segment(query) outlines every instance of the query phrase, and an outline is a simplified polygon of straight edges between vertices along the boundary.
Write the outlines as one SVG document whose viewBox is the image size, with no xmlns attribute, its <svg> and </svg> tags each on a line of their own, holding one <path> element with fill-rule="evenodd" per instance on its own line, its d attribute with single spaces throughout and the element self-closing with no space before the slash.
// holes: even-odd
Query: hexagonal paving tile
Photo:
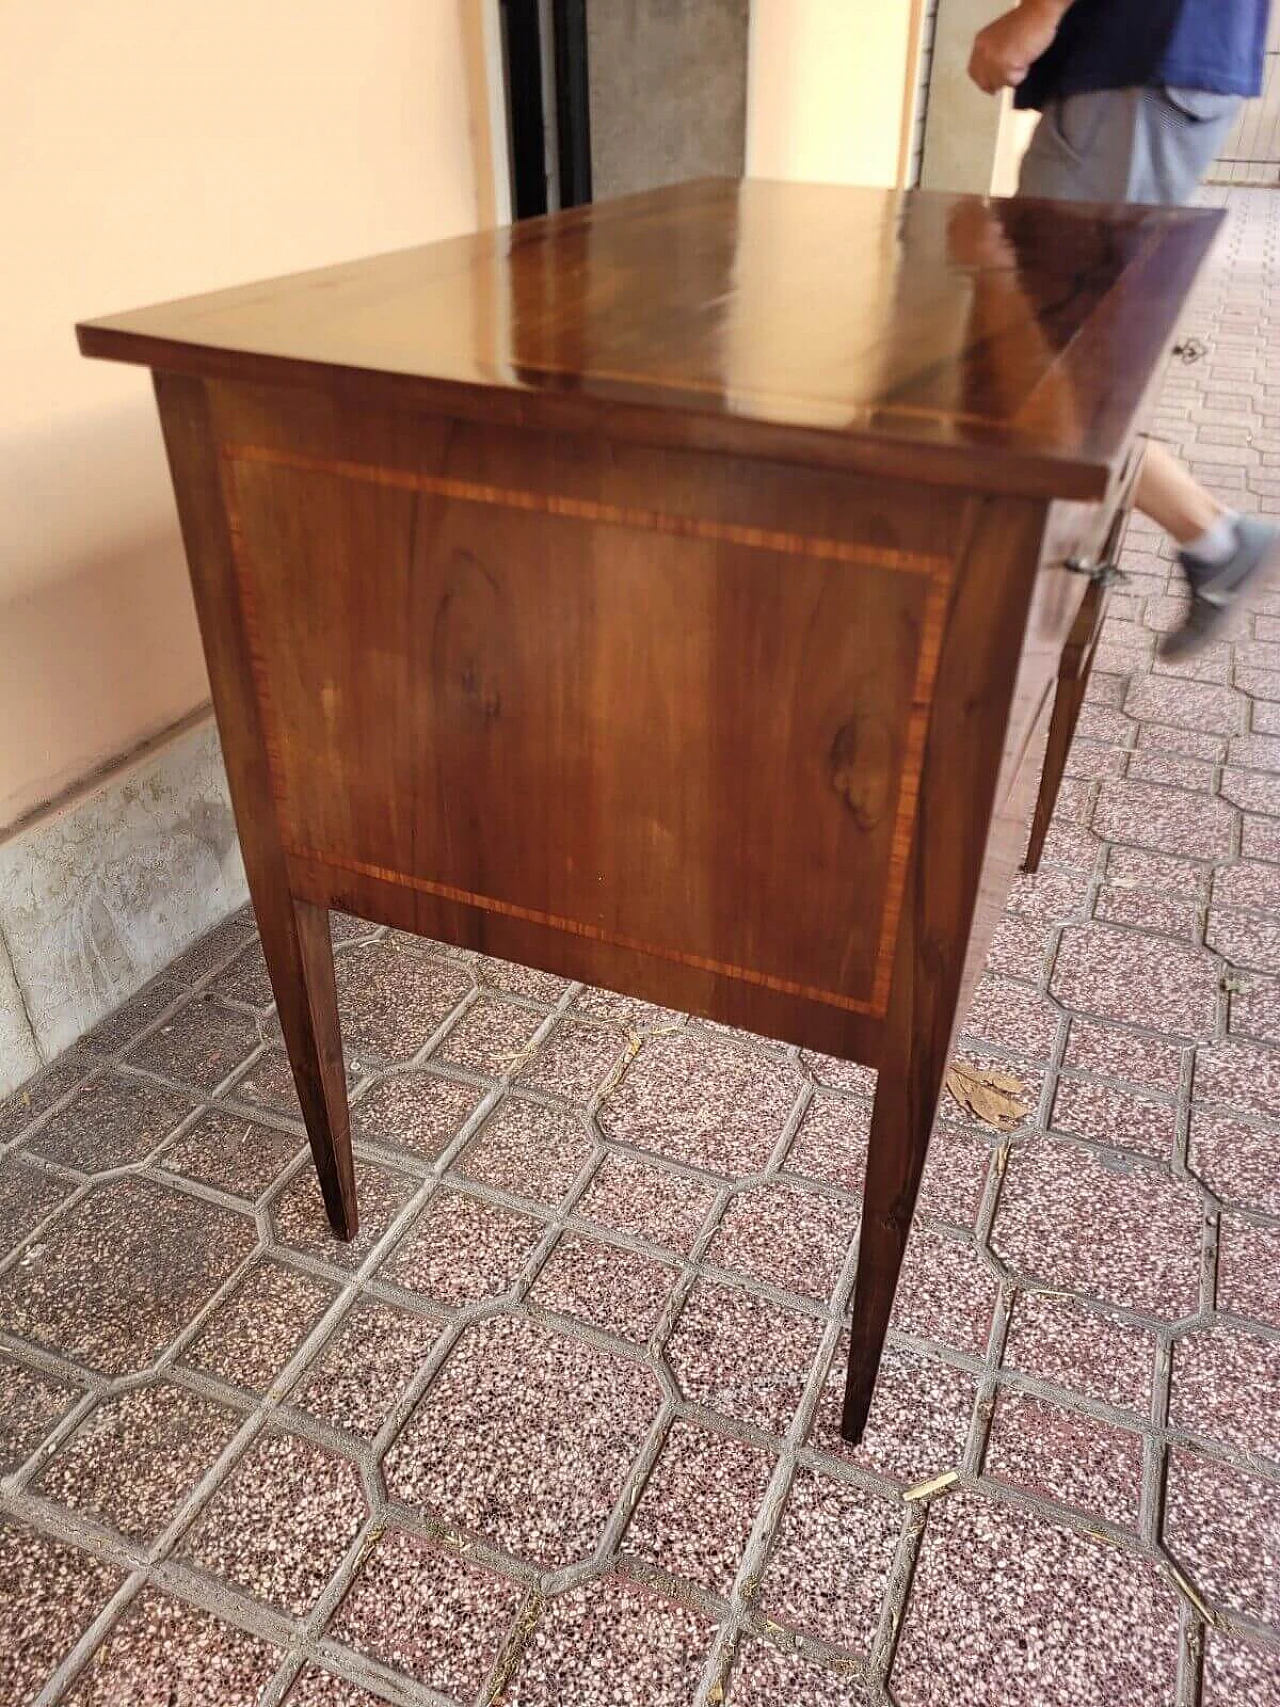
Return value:
<svg viewBox="0 0 1280 1707">
<path fill-rule="evenodd" d="M 713 1620 L 638 1583 L 616 1576 L 597 1580 L 554 1597 L 529 1637 L 507 1690 L 501 1698 L 502 1707 L 615 1707 L 622 1702 L 644 1703 L 644 1707 L 691 1707 L 717 1630 Z"/>
<path fill-rule="evenodd" d="M 469 975 L 458 963 L 407 950 L 390 937 L 375 942 L 353 946 L 335 957 L 339 1010 L 344 1046 L 349 1055 L 363 1062 L 407 1061 L 418 1053 L 473 986 Z"/>
<path fill-rule="evenodd" d="M 242 1420 L 235 1412 L 169 1382 L 157 1382 L 106 1398 L 90 1412 L 35 1480 L 39 1493 L 137 1539 L 153 1539 L 167 1525 L 182 1499 L 191 1492 L 231 1440 Z"/>
<path fill-rule="evenodd" d="M 699 1278 L 688 1297 L 667 1344 L 667 1358 L 686 1398 L 751 1423 L 780 1436 L 785 1433 L 799 1404 L 822 1336 L 822 1322 L 740 1289 Z"/>
<path fill-rule="evenodd" d="M 1076 1291 L 1173 1322 L 1195 1312 L 1199 1304 L 1203 1212 L 1198 1194 L 1188 1185 L 1149 1167 L 1109 1165 L 1098 1156 L 1048 1140 L 1033 1140 L 1013 1147 L 991 1236 L 992 1249 L 1015 1273 L 1058 1289 Z"/>
<path fill-rule="evenodd" d="M 197 1105 L 188 1097 L 140 1078 L 108 1072 L 88 1082 L 68 1103 L 49 1118 L 28 1141 L 27 1149 L 51 1161 L 87 1173 L 98 1173 L 145 1160 Z"/>
<path fill-rule="evenodd" d="M 477 1107 L 485 1092 L 423 1070 L 391 1073 L 375 1082 L 351 1107 L 353 1136 L 358 1140 L 407 1153 L 421 1161 L 434 1162 L 450 1144 Z"/>
<path fill-rule="evenodd" d="M 389 1497 L 426 1510 L 429 1515 L 478 1534 L 512 1554 L 551 1569 L 591 1555 L 660 1405 L 660 1386 L 650 1369 L 519 1317 L 501 1316 L 468 1327 L 388 1454 L 384 1464 Z"/>
<path fill-rule="evenodd" d="M 33 1699 L 51 1672 L 65 1657 L 123 1580 L 121 1573 L 96 1558 L 0 1519 L 0 1580 L 5 1586 L 0 1598 L 0 1700 L 22 1707 Z"/>
<path fill-rule="evenodd" d="M 1168 1707 L 1174 1696 L 1178 1649 L 1178 1598 L 1152 1564 L 1018 1509 L 1001 1507 L 975 1495 L 954 1494 L 931 1506 L 890 1682 L 900 1707 L 937 1707 L 937 1703 L 1000 1702 L 1000 1707 L 1103 1707 L 1120 1700 L 1128 1707 Z"/>
<path fill-rule="evenodd" d="M 771 1183 L 746 1190 L 730 1200 L 705 1256 L 708 1263 L 759 1277 L 792 1294 L 824 1303 L 831 1297 L 860 1224 L 858 1205 L 788 1184 Z"/>
<path fill-rule="evenodd" d="M 0 1324 L 17 1335 L 59 1351 L 103 1373 L 116 1375 L 147 1367 L 256 1246 L 256 1232 L 252 1219 L 135 1176 L 95 1187 L 48 1229 L 38 1254 L 0 1279 Z"/>
<path fill-rule="evenodd" d="M 1280 1461 L 1280 1343 L 1223 1326 L 1186 1334 L 1174 1342 L 1169 1418 L 1171 1426 Z"/>
<path fill-rule="evenodd" d="M 1052 993 L 1066 1006 L 1096 1017 L 1149 1027 L 1154 1030 L 1193 1037 L 1212 1035 L 1216 1015 L 1218 977 L 1213 960 L 1195 948 L 1097 923 L 1088 927 L 1068 927 L 1063 933 L 1050 986 Z"/>
<path fill-rule="evenodd" d="M 649 1039 L 602 1103 L 599 1118 L 607 1137 L 730 1178 L 761 1172 L 777 1144 L 802 1084 L 797 1073 L 787 1064 L 737 1044 L 689 1032 Z"/>
<path fill-rule="evenodd" d="M 1280 1624 L 1280 1483 L 1198 1453 L 1175 1448 L 1169 1454 L 1163 1536 L 1171 1553 L 1202 1594 L 1214 1604 L 1265 1623 Z"/>
<path fill-rule="evenodd" d="M 206 1613 L 147 1586 L 119 1617 L 66 1698 L 66 1707 L 118 1707 L 122 1703 L 164 1702 L 171 1707 L 254 1707 L 282 1656 L 271 1645 Z"/>
</svg>

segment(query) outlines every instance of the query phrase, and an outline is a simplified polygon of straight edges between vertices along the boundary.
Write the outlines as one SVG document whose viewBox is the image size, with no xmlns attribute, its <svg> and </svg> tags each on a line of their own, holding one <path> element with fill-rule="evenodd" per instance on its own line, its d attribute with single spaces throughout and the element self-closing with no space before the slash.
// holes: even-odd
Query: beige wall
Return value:
<svg viewBox="0 0 1280 1707">
<path fill-rule="evenodd" d="M 0 827 L 187 712 L 208 695 L 147 376 L 143 372 L 79 359 L 71 330 L 75 319 L 454 233 L 478 221 L 467 77 L 477 87 L 459 0 L 114 0 L 98 6 L 55 0 L 5 0 L 0 38 L 0 225 L 5 242 L 0 351 Z"/>
<path fill-rule="evenodd" d="M 751 0 L 746 165 L 750 176 L 873 185 L 897 183 L 910 61 L 919 24 L 917 8 L 901 0 Z"/>
</svg>

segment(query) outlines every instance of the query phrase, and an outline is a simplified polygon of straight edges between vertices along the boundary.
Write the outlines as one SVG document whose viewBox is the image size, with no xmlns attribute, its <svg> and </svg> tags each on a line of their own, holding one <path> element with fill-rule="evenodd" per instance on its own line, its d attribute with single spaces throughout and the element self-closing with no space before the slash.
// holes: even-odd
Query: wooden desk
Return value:
<svg viewBox="0 0 1280 1707">
<path fill-rule="evenodd" d="M 249 881 L 327 1210 L 339 1236 L 353 1235 L 357 1213 L 327 911 L 330 906 L 877 1066 L 844 1425 L 851 1440 L 863 1429 L 951 1042 L 1025 840 L 1054 702 L 1058 706 L 1038 830 L 1048 822 L 1101 610 L 1088 574 L 1121 502 L 1140 418 L 1219 214 L 1150 209 L 1108 210 L 757 182 L 707 181 L 454 241 L 93 322 L 78 328 L 85 354 L 150 365 L 155 381 Z"/>
</svg>

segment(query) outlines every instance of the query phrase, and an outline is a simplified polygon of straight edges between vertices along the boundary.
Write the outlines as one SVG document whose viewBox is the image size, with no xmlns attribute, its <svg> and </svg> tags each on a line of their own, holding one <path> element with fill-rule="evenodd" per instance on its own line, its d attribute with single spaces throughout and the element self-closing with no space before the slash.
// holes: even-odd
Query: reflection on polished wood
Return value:
<svg viewBox="0 0 1280 1707">
<path fill-rule="evenodd" d="M 407 252 L 93 322 L 79 328 L 85 352 L 152 366 L 249 878 L 327 1208 L 340 1234 L 355 1231 L 355 1194 L 325 908 L 332 906 L 878 1066 L 844 1421 L 851 1439 L 863 1430 L 956 1017 L 980 968 L 1039 793 L 1038 834 L 1048 823 L 1079 698 L 1082 607 L 1089 581 L 1064 563 L 1100 549 L 1122 504 L 1142 410 L 1218 215 L 1153 209 L 1090 209 L 875 191 L 708 181 Z"/>
</svg>

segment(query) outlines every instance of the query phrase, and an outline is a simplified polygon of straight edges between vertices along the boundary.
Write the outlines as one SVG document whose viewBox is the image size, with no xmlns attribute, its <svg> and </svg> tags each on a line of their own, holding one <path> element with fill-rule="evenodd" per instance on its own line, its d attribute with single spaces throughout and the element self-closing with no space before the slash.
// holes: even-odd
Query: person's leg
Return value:
<svg viewBox="0 0 1280 1707">
<path fill-rule="evenodd" d="M 1060 199 L 1183 204 L 1189 202 L 1219 150 L 1239 107 L 1238 98 L 1177 89 L 1143 88 L 1074 96 L 1048 105 L 1023 162 L 1018 194 Z M 1244 588 L 1280 571 L 1280 531 L 1272 524 L 1238 516 L 1218 502 L 1161 443 L 1148 443 L 1135 499 L 1136 507 L 1166 531 L 1179 546 L 1179 561 L 1193 596 L 1185 624 L 1163 637 L 1160 650 L 1163 657 L 1183 656 L 1219 638 Z"/>
<path fill-rule="evenodd" d="M 1159 441 L 1148 442 L 1135 495 L 1136 508 L 1154 521 L 1182 547 L 1188 547 L 1211 531 L 1228 512 Z"/>
</svg>

